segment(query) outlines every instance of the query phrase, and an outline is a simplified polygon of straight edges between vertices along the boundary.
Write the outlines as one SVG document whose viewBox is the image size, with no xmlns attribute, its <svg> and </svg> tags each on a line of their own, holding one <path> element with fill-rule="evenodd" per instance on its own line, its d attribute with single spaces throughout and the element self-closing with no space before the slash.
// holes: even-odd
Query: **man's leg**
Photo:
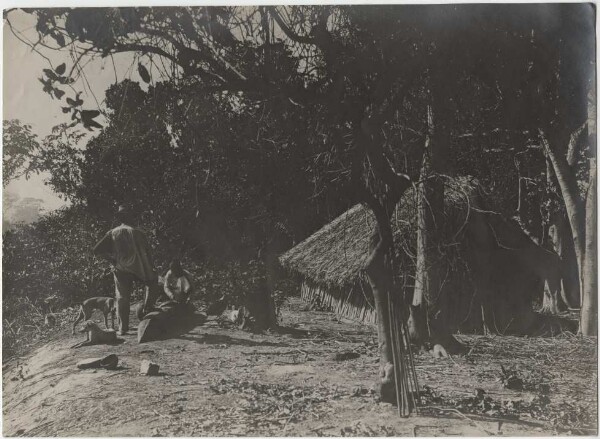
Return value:
<svg viewBox="0 0 600 439">
<path fill-rule="evenodd" d="M 114 274 L 117 315 L 119 320 L 119 327 L 121 334 L 126 333 L 129 329 L 130 298 L 133 288 L 133 281 L 134 279 L 132 275 L 115 270 Z"/>
<path fill-rule="evenodd" d="M 145 290 L 144 307 L 144 314 L 148 313 L 153 308 L 154 304 L 160 293 L 160 286 L 158 282 L 158 275 L 156 278 L 146 284 Z"/>
</svg>

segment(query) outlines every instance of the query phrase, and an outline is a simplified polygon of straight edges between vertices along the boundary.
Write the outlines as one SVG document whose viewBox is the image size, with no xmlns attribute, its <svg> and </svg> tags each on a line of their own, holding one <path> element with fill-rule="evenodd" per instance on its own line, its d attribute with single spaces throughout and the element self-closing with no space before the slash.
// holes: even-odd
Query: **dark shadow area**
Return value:
<svg viewBox="0 0 600 439">
<path fill-rule="evenodd" d="M 289 336 L 293 338 L 310 338 L 316 336 L 314 335 L 320 336 L 323 334 L 318 331 L 311 331 L 304 329 L 300 329 L 292 327 L 278 326 L 276 330 L 274 331 L 276 334 Z"/>
<path fill-rule="evenodd" d="M 332 339 L 342 339 L 345 341 L 352 343 L 360 343 L 363 341 L 361 337 L 367 332 L 348 330 L 324 329 L 313 327 L 309 329 L 302 329 L 294 327 L 279 326 L 274 332 L 279 335 L 289 336 L 295 339 L 310 339 L 316 342 Z"/>
<path fill-rule="evenodd" d="M 72 349 L 90 346 L 104 345 L 109 346 L 116 346 L 124 343 L 126 339 L 120 338 L 118 338 L 113 342 L 97 343 L 91 344 L 86 341 L 82 341 L 71 346 L 69 347 Z"/>
<path fill-rule="evenodd" d="M 121 338 L 117 338 L 116 341 L 109 343 L 102 343 L 106 345 L 111 345 L 111 346 L 123 344 L 125 341 L 125 339 Z"/>
<path fill-rule="evenodd" d="M 132 368 L 130 367 L 121 365 L 120 363 L 119 365 L 113 368 L 103 367 L 99 367 L 99 369 L 104 369 L 110 371 L 118 371 L 129 370 Z"/>
<path fill-rule="evenodd" d="M 205 334 L 197 336 L 188 335 L 177 337 L 183 340 L 193 341 L 200 344 L 223 344 L 247 346 L 264 346 L 285 347 L 289 347 L 289 345 L 285 343 L 276 343 L 265 341 L 256 341 L 239 338 L 234 338 L 226 335 L 214 334 Z"/>
<path fill-rule="evenodd" d="M 553 337 L 559 334 L 567 332 L 574 334 L 577 334 L 579 326 L 578 319 L 568 315 L 563 316 L 557 315 L 548 315 L 539 313 L 535 313 L 536 317 L 535 327 L 531 332 L 530 336 L 537 337 Z"/>
<path fill-rule="evenodd" d="M 167 317 L 152 320 L 152 326 L 148 325 L 146 329 L 144 338 L 141 342 L 146 342 L 158 340 L 163 340 L 177 338 L 204 324 L 206 320 L 206 316 L 204 314 L 194 313 L 179 315 L 174 315 Z M 140 322 L 140 327 L 142 327 L 142 322 Z"/>
</svg>

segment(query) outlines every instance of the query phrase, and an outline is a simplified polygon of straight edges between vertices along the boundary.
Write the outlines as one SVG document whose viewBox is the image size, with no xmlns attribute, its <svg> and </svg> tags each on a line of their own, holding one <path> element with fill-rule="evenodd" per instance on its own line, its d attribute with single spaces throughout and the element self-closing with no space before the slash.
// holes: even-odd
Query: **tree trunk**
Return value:
<svg viewBox="0 0 600 439">
<path fill-rule="evenodd" d="M 441 285 L 440 266 L 437 249 L 439 241 L 438 230 L 441 224 L 444 205 L 444 185 L 442 180 L 434 176 L 432 160 L 435 133 L 431 108 L 428 107 L 427 116 L 428 128 L 418 186 L 417 199 L 418 206 L 417 255 L 414 292 L 413 296 L 409 326 L 410 335 L 412 340 L 422 344 L 430 339 L 432 334 L 428 319 L 432 297 L 439 294 Z"/>
<path fill-rule="evenodd" d="M 391 232 L 391 225 L 389 216 L 379 215 L 377 219 L 378 225 L 373 240 L 372 252 L 367 263 L 366 274 L 373 294 L 377 316 L 378 346 L 380 360 L 379 369 L 378 393 L 382 401 L 396 403 L 393 356 L 392 350 L 391 329 L 388 311 L 388 293 L 392 292 L 393 282 L 392 254 L 393 250 L 393 236 Z"/>
<path fill-rule="evenodd" d="M 554 250 L 560 258 L 561 285 L 558 306 L 559 310 L 565 307 L 570 308 L 576 308 L 580 306 L 579 275 L 577 269 L 577 262 L 572 237 L 567 218 L 560 212 L 553 215 L 552 216 L 548 231 L 548 236 Z M 549 290 L 545 289 L 545 293 Z"/>
<path fill-rule="evenodd" d="M 559 299 L 565 295 L 562 290 L 563 282 L 559 272 L 562 271 L 556 267 L 551 268 L 551 273 L 557 275 L 554 277 L 542 276 L 535 268 L 536 261 L 535 256 L 533 261 L 529 262 L 533 267 L 534 272 L 539 274 L 544 283 L 541 313 L 551 315 L 557 315 L 563 310 L 565 306 Z M 555 251 L 559 257 L 558 266 L 562 268 L 562 262 L 560 258 L 559 250 L 562 244 L 562 238 L 561 234 L 560 223 L 553 223 L 548 230 L 549 239 L 551 240 Z M 542 268 L 548 268 L 543 263 Z"/>
<path fill-rule="evenodd" d="M 370 162 L 369 172 L 374 178 L 369 186 L 369 178 L 366 179 L 366 185 L 360 184 L 356 187 L 363 201 L 369 206 L 375 217 L 377 226 L 373 238 L 369 257 L 365 264 L 365 273 L 372 290 L 377 318 L 378 346 L 380 362 L 377 386 L 381 400 L 392 403 L 396 402 L 391 326 L 388 308 L 388 299 L 390 295 L 399 294 L 401 291 L 394 291 L 395 258 L 393 233 L 391 223 L 391 218 L 398 202 L 410 185 L 409 177 L 398 173 L 392 167 L 379 143 L 380 126 L 376 129 L 370 126 L 370 119 L 366 117 L 355 126 L 358 148 L 352 171 L 354 181 L 362 177 L 365 156 Z"/>
<path fill-rule="evenodd" d="M 597 277 L 596 279 L 597 259 L 596 247 L 597 241 L 597 224 L 596 213 L 597 193 L 596 170 L 596 159 L 590 160 L 589 184 L 586 200 L 586 240 L 584 261 L 582 271 L 583 287 L 582 302 L 580 318 L 580 332 L 584 335 L 597 335 Z"/>
<path fill-rule="evenodd" d="M 565 157 L 560 156 L 545 136 L 544 132 L 540 130 L 540 136 L 545 150 L 552 164 L 555 176 L 556 176 L 564 203 L 572 234 L 577 263 L 577 272 L 579 276 L 580 291 L 581 295 L 583 291 L 582 272 L 585 251 L 585 215 L 583 202 L 579 194 L 579 190 L 574 172 L 569 166 Z"/>
<path fill-rule="evenodd" d="M 442 289 L 442 272 L 444 268 L 439 246 L 442 242 L 442 235 L 444 216 L 444 182 L 439 175 L 447 165 L 446 157 L 442 138 L 449 138 L 448 127 L 445 123 L 435 124 L 432 109 L 429 105 L 427 111 L 427 123 L 428 127 L 418 189 L 418 212 L 417 255 L 414 291 L 409 322 L 409 332 L 412 340 L 422 345 L 430 342 L 434 345 L 434 353 L 445 357 L 449 351 L 458 352 L 463 348 L 451 334 L 447 319 L 449 315 L 446 307 L 453 298 L 446 297 L 447 301 L 439 300 Z"/>
</svg>

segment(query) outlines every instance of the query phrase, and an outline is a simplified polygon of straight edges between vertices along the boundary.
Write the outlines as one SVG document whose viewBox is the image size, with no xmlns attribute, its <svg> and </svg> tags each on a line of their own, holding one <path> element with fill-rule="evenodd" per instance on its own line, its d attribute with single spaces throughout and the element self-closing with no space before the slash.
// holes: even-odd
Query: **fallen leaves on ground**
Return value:
<svg viewBox="0 0 600 439">
<path fill-rule="evenodd" d="M 247 415 L 270 422 L 287 423 L 320 416 L 312 409 L 316 406 L 347 395 L 340 392 L 336 386 L 321 387 L 313 386 L 299 386 L 276 384 L 266 384 L 247 380 L 227 379 L 223 378 L 211 384 L 210 389 L 217 394 L 233 394 L 241 396 L 233 408 Z M 319 412 L 323 414 L 323 407 L 319 407 Z"/>
</svg>

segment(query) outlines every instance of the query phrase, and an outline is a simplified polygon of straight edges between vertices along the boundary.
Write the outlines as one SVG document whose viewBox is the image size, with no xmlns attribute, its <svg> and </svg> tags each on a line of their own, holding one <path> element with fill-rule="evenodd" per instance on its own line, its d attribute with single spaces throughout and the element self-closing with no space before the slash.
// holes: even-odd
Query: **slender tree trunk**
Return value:
<svg viewBox="0 0 600 439">
<path fill-rule="evenodd" d="M 557 297 L 558 310 L 566 308 L 574 308 L 580 306 L 580 288 L 578 267 L 576 255 L 574 247 L 573 238 L 568 219 L 562 211 L 551 213 L 548 228 L 548 238 L 555 252 L 559 255 L 561 263 L 560 272 L 561 276 L 560 297 Z M 546 181 L 548 195 L 555 191 L 554 173 L 552 163 L 546 153 Z M 569 152 L 567 155 L 567 163 L 571 169 L 575 165 L 574 148 L 569 148 Z M 544 291 L 544 301 L 542 310 L 549 309 L 549 305 L 546 300 L 550 292 L 546 283 Z"/>
<path fill-rule="evenodd" d="M 577 269 L 577 262 L 570 229 L 567 218 L 561 212 L 552 215 L 548 231 L 548 236 L 554 250 L 560 258 L 561 264 L 560 270 L 561 274 L 561 280 L 560 295 L 558 303 L 559 310 L 564 307 L 575 308 L 580 306 L 579 277 Z M 544 293 L 547 293 L 547 288 Z"/>
<path fill-rule="evenodd" d="M 582 271 L 585 252 L 585 214 L 583 202 L 580 196 L 576 178 L 565 157 L 561 157 L 552 146 L 546 137 L 544 132 L 540 130 L 540 136 L 545 150 L 552 164 L 554 172 L 559 185 L 572 232 L 574 248 L 577 262 L 577 272 L 579 276 L 580 292 L 582 295 L 583 291 Z"/>
<path fill-rule="evenodd" d="M 589 184 L 586 200 L 586 240 L 584 261 L 582 270 L 583 286 L 580 326 L 580 332 L 584 335 L 597 335 L 597 329 L 597 255 L 596 251 L 597 239 L 597 220 L 596 216 L 597 196 L 596 167 L 596 159 L 590 160 Z"/>
<path fill-rule="evenodd" d="M 441 285 L 440 266 L 437 248 L 439 242 L 438 229 L 441 224 L 444 205 L 444 183 L 433 175 L 433 155 L 435 132 L 431 107 L 428 107 L 427 113 L 428 129 L 420 174 L 420 182 L 418 186 L 417 199 L 418 206 L 417 255 L 414 292 L 411 308 L 411 315 L 409 329 L 412 340 L 421 343 L 428 341 L 432 335 L 428 320 L 429 309 L 433 296 L 439 294 Z"/>
</svg>

